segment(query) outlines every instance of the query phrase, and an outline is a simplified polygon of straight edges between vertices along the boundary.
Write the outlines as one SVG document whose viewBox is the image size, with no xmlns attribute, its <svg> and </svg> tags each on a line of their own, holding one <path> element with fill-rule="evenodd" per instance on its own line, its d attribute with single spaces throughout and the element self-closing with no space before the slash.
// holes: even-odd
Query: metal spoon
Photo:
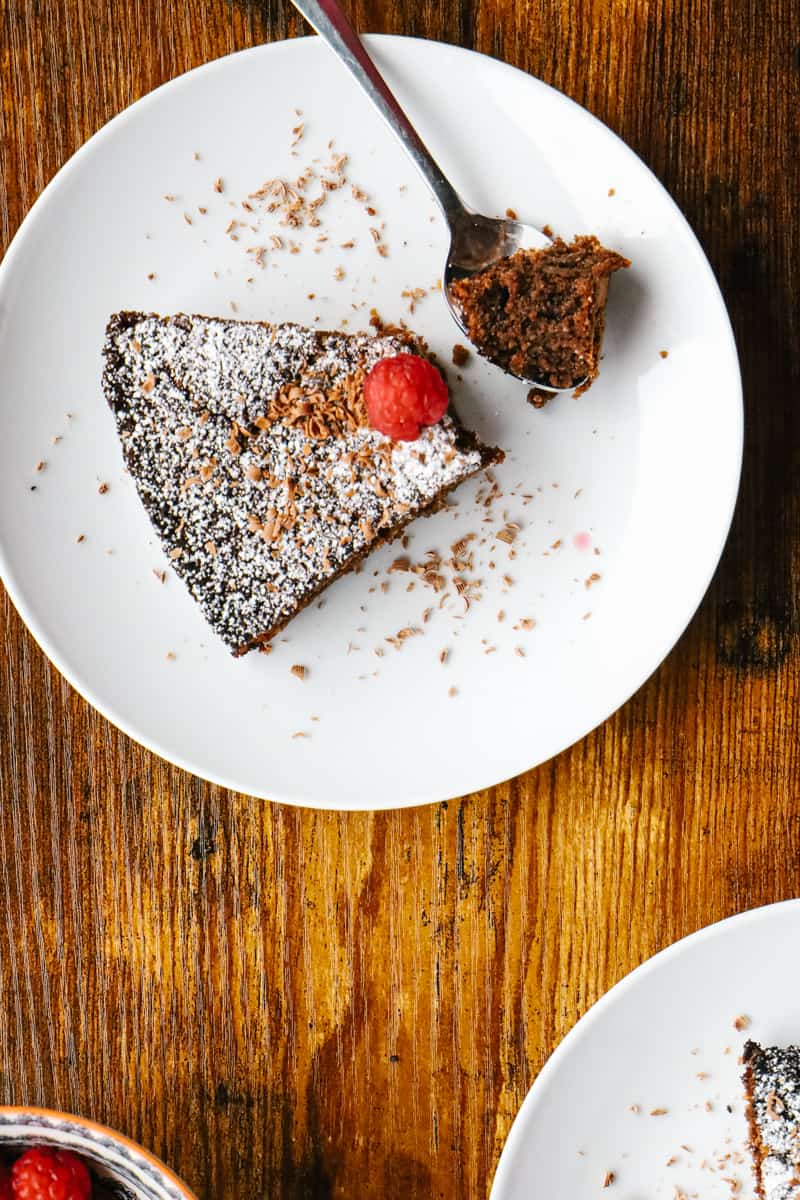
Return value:
<svg viewBox="0 0 800 1200">
<path fill-rule="evenodd" d="M 450 232 L 450 243 L 443 277 L 445 297 L 453 317 L 465 335 L 469 336 L 458 308 L 452 300 L 449 289 L 452 283 L 483 270 L 520 249 L 541 249 L 552 242 L 540 229 L 515 220 L 494 218 L 479 214 L 468 208 L 448 181 L 413 127 L 376 67 L 336 0 L 293 0 L 294 5 L 333 50 L 358 82 L 402 144 L 428 184 L 442 211 Z M 570 390 L 583 381 L 577 381 L 567 389 L 557 389 L 542 381 L 523 378 L 524 383 L 554 394 Z"/>
</svg>

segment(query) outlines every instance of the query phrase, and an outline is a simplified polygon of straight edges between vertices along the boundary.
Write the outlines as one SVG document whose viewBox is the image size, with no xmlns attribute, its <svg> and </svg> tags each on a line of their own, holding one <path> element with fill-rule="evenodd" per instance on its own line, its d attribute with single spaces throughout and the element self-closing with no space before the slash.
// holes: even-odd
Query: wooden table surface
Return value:
<svg viewBox="0 0 800 1200">
<path fill-rule="evenodd" d="M 530 71 L 576 99 L 621 134 L 666 184 L 699 235 L 730 305 L 745 378 L 747 439 L 741 496 L 729 544 L 709 594 L 678 647 L 646 686 L 604 726 L 558 759 L 512 782 L 450 804 L 386 814 L 325 814 L 270 805 L 205 784 L 138 748 L 86 705 L 49 665 L 4 595 L 0 609 L 0 1102 L 45 1105 L 87 1114 L 124 1131 L 168 1160 L 203 1199 L 484 1197 L 512 1119 L 544 1060 L 589 1005 L 646 956 L 698 927 L 746 908 L 800 894 L 800 647 L 798 643 L 800 310 L 794 276 L 800 257 L 800 8 L 790 0 L 457 0 L 389 5 L 357 0 L 350 10 L 361 30 L 408 33 L 474 47 Z M 285 0 L 0 0 L 0 235 L 3 250 L 42 187 L 86 138 L 130 102 L 179 72 L 236 49 L 305 32 Z"/>
</svg>

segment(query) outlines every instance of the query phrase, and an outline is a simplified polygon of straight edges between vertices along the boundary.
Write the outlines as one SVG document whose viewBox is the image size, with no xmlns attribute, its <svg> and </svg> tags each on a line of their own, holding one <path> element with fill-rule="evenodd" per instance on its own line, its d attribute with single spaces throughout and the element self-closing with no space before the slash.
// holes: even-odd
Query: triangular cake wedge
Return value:
<svg viewBox="0 0 800 1200">
<path fill-rule="evenodd" d="M 267 642 L 336 579 L 353 569 L 372 549 L 397 537 L 413 518 L 435 511 L 454 487 L 504 456 L 465 429 L 451 409 L 414 442 L 394 442 L 369 427 L 363 395 L 364 376 L 381 357 L 425 350 L 403 331 L 376 334 L 324 332 L 295 325 L 123 312 L 112 316 L 105 332 L 103 390 L 116 420 L 125 462 L 166 553 L 213 628 L 237 656 Z"/>
</svg>

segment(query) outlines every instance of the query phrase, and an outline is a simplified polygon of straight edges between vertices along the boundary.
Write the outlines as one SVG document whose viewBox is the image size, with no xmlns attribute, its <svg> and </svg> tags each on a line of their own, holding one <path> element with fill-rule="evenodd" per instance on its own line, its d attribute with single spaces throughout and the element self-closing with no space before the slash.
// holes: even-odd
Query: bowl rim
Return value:
<svg viewBox="0 0 800 1200">
<path fill-rule="evenodd" d="M 58 1120 L 68 1120 L 90 1131 L 110 1138 L 127 1149 L 132 1150 L 144 1157 L 154 1168 L 188 1200 L 198 1200 L 196 1194 L 190 1190 L 187 1184 L 176 1175 L 174 1171 L 152 1152 L 126 1135 L 91 1118 L 74 1113 L 37 1106 L 15 1105 L 0 1105 L 0 1116 L 19 1117 L 30 1115 Z"/>
</svg>

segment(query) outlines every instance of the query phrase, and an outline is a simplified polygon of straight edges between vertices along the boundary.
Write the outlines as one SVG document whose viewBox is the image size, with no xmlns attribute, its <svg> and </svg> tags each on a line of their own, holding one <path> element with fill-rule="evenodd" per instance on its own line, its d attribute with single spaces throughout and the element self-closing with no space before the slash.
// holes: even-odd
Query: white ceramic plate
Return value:
<svg viewBox="0 0 800 1200">
<path fill-rule="evenodd" d="M 744 913 L 702 930 L 659 953 L 621 981 L 587 1012 L 549 1059 L 526 1098 L 509 1135 L 493 1184 L 490 1200 L 529 1200 L 532 1196 L 558 1200 L 590 1200 L 604 1196 L 620 1200 L 675 1200 L 676 1196 L 731 1200 L 731 1179 L 738 1181 L 737 1200 L 753 1200 L 739 1056 L 748 1036 L 766 1045 L 796 1043 L 800 1040 L 800 958 L 795 950 L 800 939 L 800 901 L 793 900 Z M 614 1172 L 613 1189 L 603 1190 L 607 1171 Z M 749 1018 L 749 1029 L 734 1028 L 738 1017 Z"/>
<path fill-rule="evenodd" d="M 105 319 L 118 308 L 198 312 L 254 318 L 365 326 L 372 305 L 387 319 L 408 318 L 446 362 L 458 335 L 440 294 L 429 293 L 410 318 L 404 291 L 434 285 L 442 269 L 446 233 L 432 201 L 395 140 L 324 45 L 311 38 L 270 45 L 211 63 L 163 87 L 116 118 L 73 157 L 34 206 L 0 268 L 0 569 L 17 608 L 48 655 L 79 691 L 128 734 L 179 765 L 232 788 L 287 802 L 342 808 L 394 807 L 465 794 L 537 765 L 590 731 L 631 695 L 673 646 L 706 590 L 727 534 L 738 485 L 742 430 L 740 379 L 729 322 L 710 268 L 680 212 L 645 166 L 606 128 L 556 91 L 499 62 L 442 44 L 371 36 L 369 47 L 456 187 L 480 211 L 503 213 L 507 207 L 566 236 L 589 230 L 630 257 L 634 266 L 613 281 L 602 377 L 587 395 L 535 411 L 525 403 L 525 388 L 482 362 L 472 362 L 454 393 L 465 421 L 510 453 L 496 476 L 505 495 L 489 511 L 475 507 L 476 483 L 460 489 L 457 509 L 416 525 L 408 553 L 416 559 L 473 531 L 488 537 L 507 519 L 522 526 L 516 544 L 474 544 L 483 599 L 468 612 L 395 574 L 385 595 L 378 587 L 398 550 L 377 553 L 366 571 L 334 585 L 323 608 L 304 612 L 269 657 L 229 658 L 174 575 L 162 587 L 152 572 L 167 567 L 122 461 L 112 420 L 99 391 Z M 370 195 L 375 217 L 347 189 L 330 196 L 320 214 L 330 240 L 314 253 L 317 228 L 292 234 L 303 252 L 292 255 L 277 219 L 235 241 L 224 233 L 230 219 L 249 216 L 237 203 L 270 177 L 293 179 L 312 158 L 328 160 L 330 138 L 349 158 L 347 177 Z M 270 250 L 260 271 L 245 252 L 272 231 L 284 236 L 284 250 Z M 405 626 L 419 626 L 424 608 L 435 610 L 425 628 L 396 651 L 383 640 Z M 376 255 L 369 227 L 379 228 L 390 255 Z M 306 125 L 292 158 L 290 130 Z M 309 668 L 303 683 L 289 673 L 294 663 Z"/>
</svg>

